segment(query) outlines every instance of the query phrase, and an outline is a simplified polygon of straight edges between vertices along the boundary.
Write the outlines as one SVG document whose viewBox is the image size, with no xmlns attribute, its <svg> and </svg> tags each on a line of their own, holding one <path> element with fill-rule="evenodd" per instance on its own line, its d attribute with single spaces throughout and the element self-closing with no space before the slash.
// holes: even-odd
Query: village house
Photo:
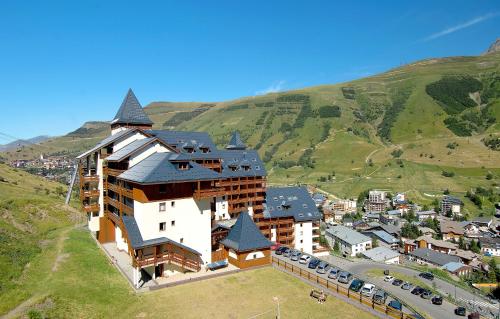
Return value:
<svg viewBox="0 0 500 319">
<path fill-rule="evenodd" d="M 341 251 L 344 255 L 353 257 L 360 253 L 361 253 L 372 248 L 372 239 L 356 231 L 341 225 L 337 226 L 328 227 L 325 231 L 325 236 L 331 247 L 335 247 L 335 242 L 338 242 Z"/>
<path fill-rule="evenodd" d="M 433 210 L 429 210 L 425 211 L 417 211 L 416 214 L 418 221 L 422 222 L 430 218 L 435 219 L 437 215 L 437 213 Z"/>
<path fill-rule="evenodd" d="M 400 264 L 401 256 L 401 254 L 396 251 L 386 247 L 380 246 L 382 247 L 378 247 L 362 252 L 363 256 L 366 258 L 376 262 L 381 262 L 387 264 Z"/>
<path fill-rule="evenodd" d="M 462 263 L 458 262 L 450 262 L 442 266 L 442 269 L 447 271 L 457 276 L 464 276 L 468 275 L 471 271 L 471 267 Z"/>
<path fill-rule="evenodd" d="M 481 228 L 488 229 L 492 226 L 493 222 L 493 218 L 491 217 L 483 216 L 485 217 L 477 217 L 472 220 L 472 223 L 476 225 Z"/>
<path fill-rule="evenodd" d="M 461 263 L 460 257 L 450 255 L 436 251 L 426 248 L 419 248 L 407 254 L 411 260 L 416 262 L 422 265 L 427 265 L 441 267 L 451 262 Z"/>
<path fill-rule="evenodd" d="M 459 223 L 460 227 L 462 227 L 464 231 L 464 237 L 469 238 L 476 238 L 480 237 L 482 233 L 481 232 L 479 227 L 475 224 L 469 221 L 464 221 Z"/>
<path fill-rule="evenodd" d="M 382 230 L 374 230 L 370 231 L 363 232 L 363 234 L 368 236 L 372 238 L 372 244 L 374 240 L 377 240 L 379 246 L 384 247 L 391 249 L 397 250 L 399 247 L 399 240 L 388 233 Z"/>
<path fill-rule="evenodd" d="M 357 209 L 357 203 L 355 200 L 345 199 L 342 199 L 338 200 L 332 201 L 331 208 L 334 211 L 338 211 L 348 213 L 355 213 Z"/>
<path fill-rule="evenodd" d="M 404 243 L 405 253 L 409 253 L 420 248 L 425 248 L 430 250 L 437 251 L 442 253 L 449 254 L 458 249 L 458 245 L 453 243 L 435 239 L 430 236 L 421 236 L 413 240 L 406 240 Z"/>
<path fill-rule="evenodd" d="M 464 236 L 464 228 L 459 222 L 447 220 L 442 220 L 440 224 L 440 228 L 442 236 L 445 241 L 449 240 L 453 240 L 458 241 L 460 237 Z"/>
<path fill-rule="evenodd" d="M 188 132 L 152 130 L 153 123 L 145 113 L 133 92 L 129 90 L 111 124 L 111 134 L 95 146 L 77 157 L 82 208 L 87 214 L 88 227 L 100 243 L 108 249 L 124 252 L 129 256 L 133 274 L 132 283 L 136 286 L 148 276 L 154 278 L 187 272 L 197 272 L 216 261 L 226 261 L 239 268 L 270 263 L 270 245 L 275 243 L 290 246 L 309 253 L 324 253 L 325 249 L 319 245 L 319 223 L 322 216 L 305 188 L 296 187 L 278 188 L 266 187 L 267 174 L 263 163 L 256 151 L 248 149 L 236 131 L 224 149 L 218 149 L 208 134 L 200 132 Z"/>
<path fill-rule="evenodd" d="M 387 194 L 385 191 L 371 190 L 373 191 L 369 191 L 368 199 L 365 204 L 365 210 L 368 212 L 384 212 L 388 206 L 390 202 L 387 198 Z"/>
<path fill-rule="evenodd" d="M 482 237 L 478 239 L 481 245 L 481 251 L 484 255 L 493 256 L 500 256 L 500 237 Z"/>
<path fill-rule="evenodd" d="M 459 199 L 455 197 L 448 195 L 444 195 L 442 200 L 441 203 L 441 213 L 445 215 L 446 214 L 448 213 L 460 215 L 461 213 L 461 207 L 463 206 L 463 202 Z"/>
</svg>

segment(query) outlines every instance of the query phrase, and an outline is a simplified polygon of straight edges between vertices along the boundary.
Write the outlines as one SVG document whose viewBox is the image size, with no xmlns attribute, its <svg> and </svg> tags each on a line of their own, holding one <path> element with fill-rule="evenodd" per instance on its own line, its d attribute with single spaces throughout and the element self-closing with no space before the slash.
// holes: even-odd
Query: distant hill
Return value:
<svg viewBox="0 0 500 319">
<path fill-rule="evenodd" d="M 486 54 L 494 53 L 496 52 L 500 52 L 500 38 L 498 38 L 488 49 L 485 53 Z"/>
<path fill-rule="evenodd" d="M 238 130 L 249 146 L 258 150 L 267 166 L 270 183 L 285 184 L 300 182 L 312 184 L 341 196 L 354 196 L 368 188 L 380 188 L 407 192 L 416 199 L 429 203 L 445 189 L 463 197 L 466 191 L 478 186 L 492 188 L 499 184 L 500 168 L 500 71 L 500 53 L 494 52 L 482 56 L 454 57 L 423 60 L 393 69 L 380 74 L 349 82 L 331 85 L 325 85 L 222 102 L 154 102 L 144 108 L 159 129 L 193 130 L 209 132 L 219 147 L 226 144 L 232 131 Z M 61 138 L 53 138 L 42 143 L 40 147 L 75 155 L 94 144 L 109 133 L 107 123 L 91 123 Z M 26 148 L 17 153 L 2 154 L 2 156 L 32 157 L 33 152 Z M 469 200 L 465 200 L 468 209 L 478 211 Z M 485 179 L 488 174 L 493 178 Z"/>
<path fill-rule="evenodd" d="M 43 135 L 39 136 L 28 139 L 22 139 L 16 140 L 7 144 L 0 145 L 0 152 L 2 152 L 12 150 L 22 146 L 24 146 L 41 143 L 42 142 L 50 138 L 49 136 Z"/>
</svg>

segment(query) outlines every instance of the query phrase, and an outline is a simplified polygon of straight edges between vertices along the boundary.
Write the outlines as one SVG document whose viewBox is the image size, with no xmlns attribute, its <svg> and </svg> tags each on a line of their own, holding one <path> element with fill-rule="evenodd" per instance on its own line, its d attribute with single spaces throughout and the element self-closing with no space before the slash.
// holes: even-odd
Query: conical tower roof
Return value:
<svg viewBox="0 0 500 319">
<path fill-rule="evenodd" d="M 246 148 L 246 146 L 242 140 L 239 133 L 240 132 L 234 131 L 232 136 L 227 146 L 226 145 L 226 149 L 231 150 L 245 150 Z"/>
<path fill-rule="evenodd" d="M 228 235 L 221 243 L 225 246 L 233 249 L 240 252 L 245 251 L 267 248 L 271 247 L 274 244 L 270 241 L 263 235 L 247 213 L 243 212 L 239 214 L 236 222 L 230 231 Z"/>
<path fill-rule="evenodd" d="M 127 124 L 148 125 L 152 125 L 153 123 L 144 111 L 141 105 L 135 95 L 131 89 L 129 89 L 117 113 L 111 123 L 112 124 Z"/>
</svg>

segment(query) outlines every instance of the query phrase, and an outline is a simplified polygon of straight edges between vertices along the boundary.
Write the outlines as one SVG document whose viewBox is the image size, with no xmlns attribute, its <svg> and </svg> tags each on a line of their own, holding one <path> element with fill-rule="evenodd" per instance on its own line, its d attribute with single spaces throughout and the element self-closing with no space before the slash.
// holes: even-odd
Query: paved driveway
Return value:
<svg viewBox="0 0 500 319">
<path fill-rule="evenodd" d="M 422 281 L 427 283 L 430 287 L 435 282 L 435 289 L 444 296 L 449 295 L 464 304 L 467 303 L 469 308 L 481 311 L 484 315 L 489 312 L 493 316 L 498 314 L 498 304 L 493 304 L 472 293 L 438 278 L 435 278 L 433 282 L 422 279 Z M 339 257 L 331 256 L 325 256 L 324 258 L 331 263 L 341 265 L 346 269 L 353 273 L 362 275 L 371 269 L 389 269 L 413 277 L 418 277 L 419 272 L 415 270 L 396 265 L 387 265 L 366 260 L 362 260 L 353 262 Z"/>
<path fill-rule="evenodd" d="M 319 258 L 328 262 L 333 266 L 351 272 L 354 276 L 363 280 L 374 284 L 377 288 L 381 288 L 394 296 L 401 301 L 413 307 L 416 311 L 425 313 L 432 317 L 437 319 L 460 318 L 464 318 L 455 315 L 453 311 L 457 307 L 443 299 L 443 305 L 433 305 L 430 300 L 423 299 L 419 296 L 412 295 L 409 291 L 402 290 L 400 287 L 394 286 L 390 283 L 384 282 L 382 278 L 369 278 L 364 273 L 366 270 L 376 268 L 386 269 L 385 265 L 375 263 L 371 264 L 367 263 L 350 262 L 343 259 L 332 256 L 325 256 Z M 305 265 L 298 262 L 292 261 L 288 258 L 273 253 L 273 256 L 306 270 L 311 271 L 317 274 L 315 271 L 310 269 Z M 407 309 L 402 309 L 407 313 L 411 313 L 411 311 Z M 386 303 L 388 303 L 391 299 L 389 297 Z M 328 278 L 325 273 L 324 278 Z M 334 281 L 338 283 L 336 280 L 330 279 Z M 344 285 L 343 286 L 348 287 L 348 285 Z"/>
</svg>

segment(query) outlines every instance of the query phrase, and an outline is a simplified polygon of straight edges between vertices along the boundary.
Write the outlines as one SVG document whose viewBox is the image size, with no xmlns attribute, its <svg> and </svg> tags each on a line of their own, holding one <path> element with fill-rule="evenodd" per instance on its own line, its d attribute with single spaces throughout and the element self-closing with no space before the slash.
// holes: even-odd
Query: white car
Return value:
<svg viewBox="0 0 500 319">
<path fill-rule="evenodd" d="M 311 256 L 307 255 L 305 255 L 305 254 L 301 256 L 299 262 L 301 264 L 305 264 L 309 263 L 309 262 L 311 258 Z"/>
<path fill-rule="evenodd" d="M 365 297 L 366 296 L 370 297 L 373 293 L 375 289 L 375 285 L 367 283 L 362 287 L 361 291 L 361 295 L 362 293 Z"/>
<path fill-rule="evenodd" d="M 387 282 L 391 282 L 394 278 L 393 276 L 388 275 L 384 277 L 384 281 Z"/>
</svg>

